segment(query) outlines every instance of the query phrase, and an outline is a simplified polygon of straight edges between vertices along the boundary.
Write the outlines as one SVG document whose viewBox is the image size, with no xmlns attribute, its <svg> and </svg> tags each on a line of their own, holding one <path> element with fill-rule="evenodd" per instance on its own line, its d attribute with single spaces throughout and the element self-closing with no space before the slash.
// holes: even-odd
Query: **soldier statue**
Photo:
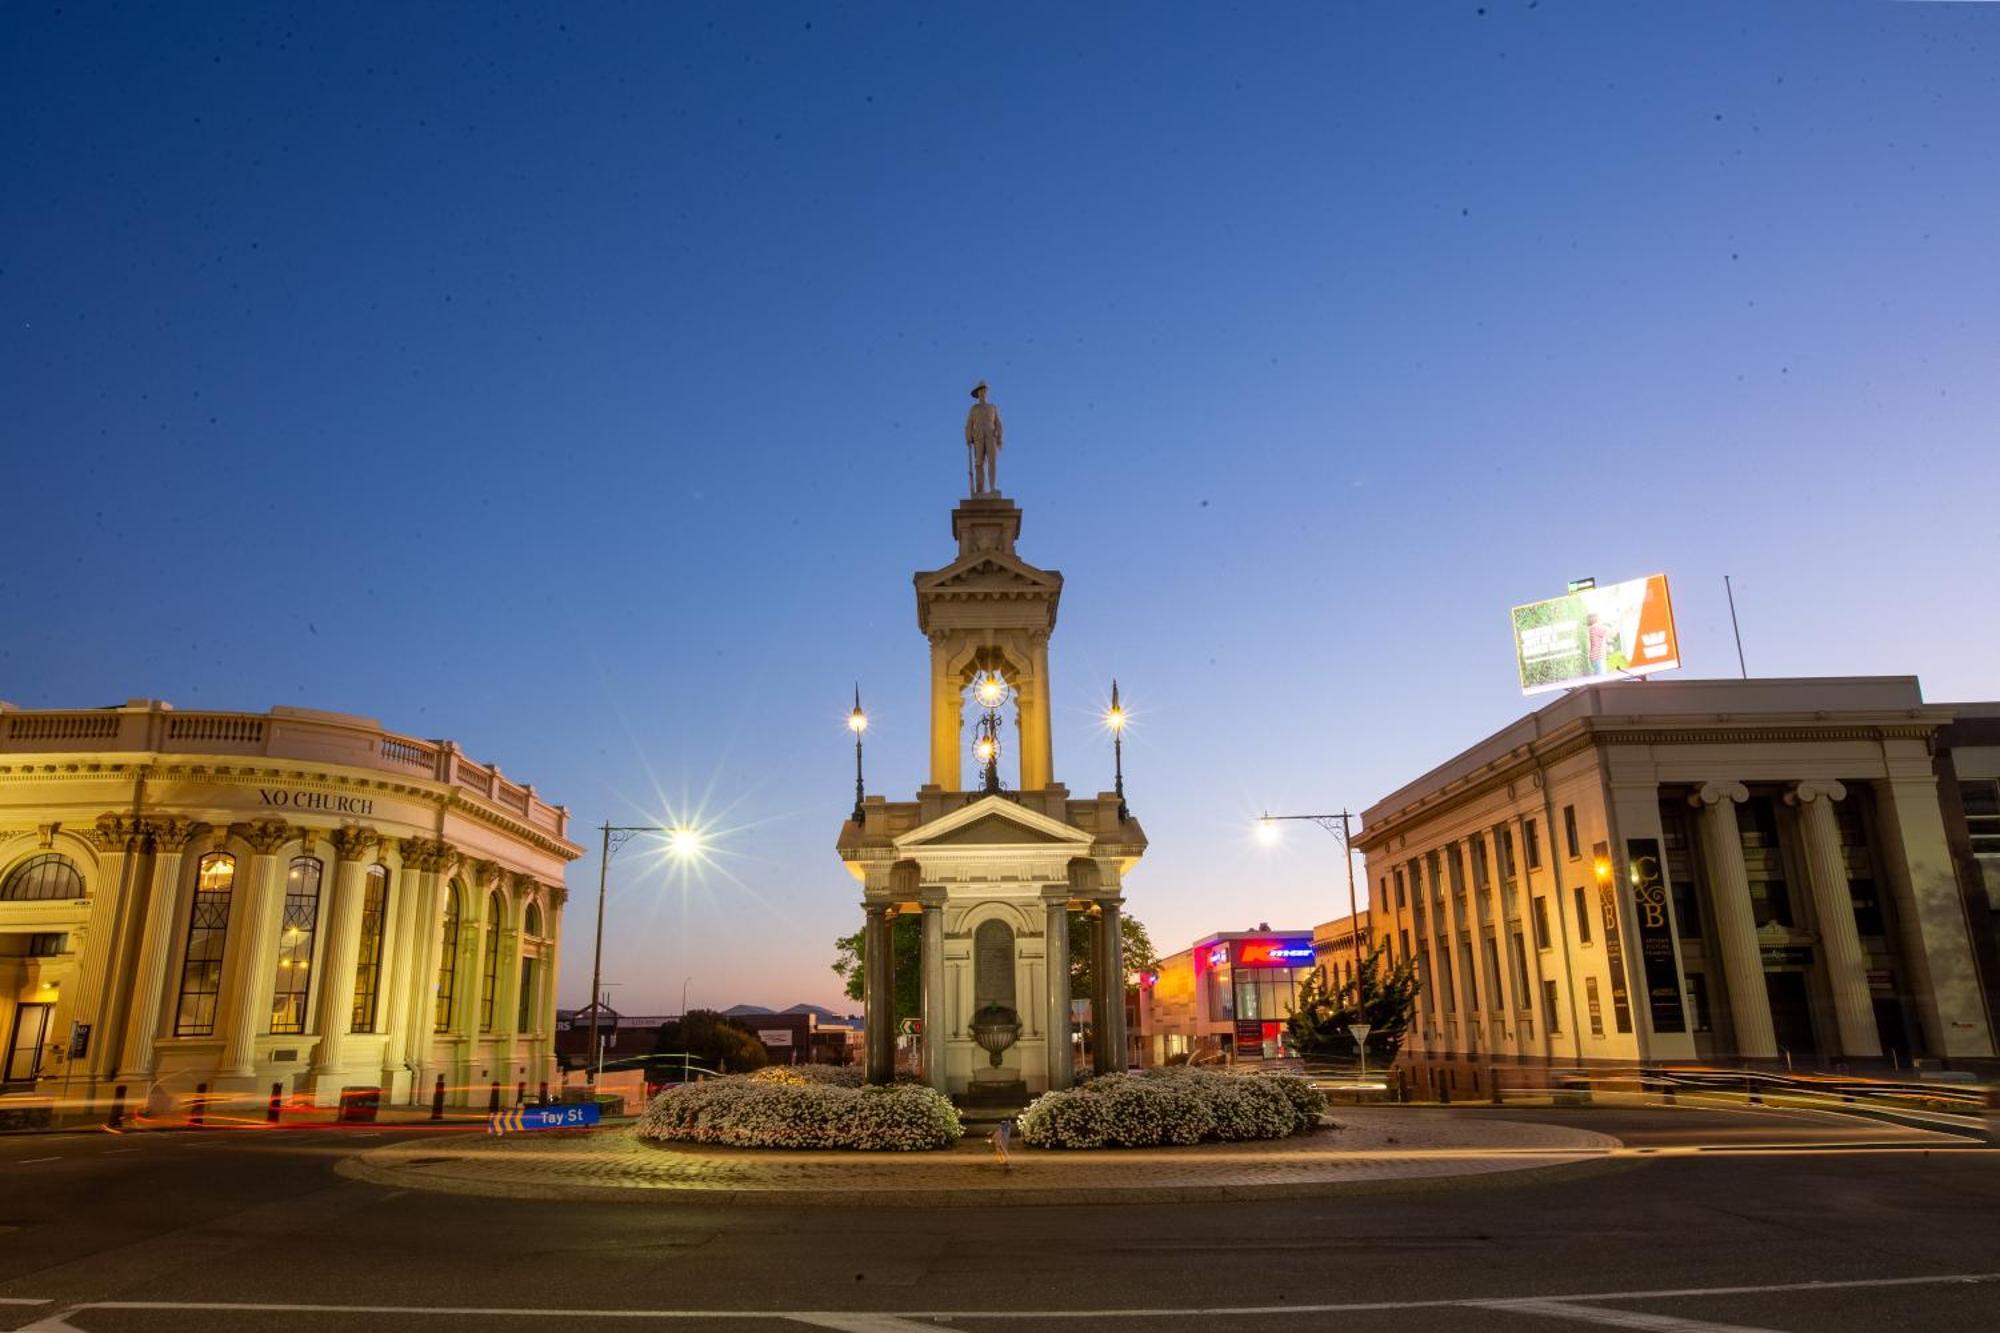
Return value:
<svg viewBox="0 0 2000 1333">
<path fill-rule="evenodd" d="M 970 391 L 975 402 L 968 414 L 965 430 L 972 497 L 997 495 L 997 458 L 1003 446 L 1003 430 L 1000 412 L 996 406 L 987 401 L 988 385 L 982 380 Z"/>
</svg>

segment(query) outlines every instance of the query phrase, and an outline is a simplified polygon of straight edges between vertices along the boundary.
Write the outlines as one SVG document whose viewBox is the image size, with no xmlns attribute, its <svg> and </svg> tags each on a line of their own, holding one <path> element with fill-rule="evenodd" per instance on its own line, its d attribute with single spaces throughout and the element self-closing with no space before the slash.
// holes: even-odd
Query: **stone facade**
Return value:
<svg viewBox="0 0 2000 1333">
<path fill-rule="evenodd" d="M 1424 987 L 1405 1052 L 1418 1065 L 1720 1060 L 1904 1068 L 1915 1058 L 1979 1061 L 1994 1056 L 1993 1028 L 1976 960 L 1978 946 L 1948 840 L 1933 754 L 1953 709 L 1924 703 L 1914 677 L 1625 682 L 1574 690 L 1368 809 L 1355 845 L 1366 853 L 1374 927 L 1397 959 L 1414 958 Z"/>
<path fill-rule="evenodd" d="M 380 1087 L 384 1102 L 428 1101 L 441 1081 L 453 1106 L 536 1095 L 551 1076 L 556 961 L 565 899 L 563 868 L 583 850 L 566 838 L 567 812 L 444 743 L 398 736 L 363 718 L 279 707 L 266 714 L 183 712 L 143 699 L 112 710 L 26 711 L 0 705 L 0 1018 L 8 1092 L 83 1113 L 155 1099 L 281 1093 L 333 1105 L 344 1087 Z"/>
</svg>

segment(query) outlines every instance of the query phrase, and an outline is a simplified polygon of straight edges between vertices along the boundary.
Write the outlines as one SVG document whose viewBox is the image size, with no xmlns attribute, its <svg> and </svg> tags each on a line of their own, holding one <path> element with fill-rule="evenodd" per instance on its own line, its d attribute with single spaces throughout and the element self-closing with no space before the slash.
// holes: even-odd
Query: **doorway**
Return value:
<svg viewBox="0 0 2000 1333">
<path fill-rule="evenodd" d="M 31 1085 L 40 1074 L 47 1031 L 54 1005 L 45 1003 L 35 1004 L 25 1003 L 17 1006 L 14 1025 L 7 1047 L 3 1080 L 6 1085 Z"/>
<path fill-rule="evenodd" d="M 1789 1052 L 1795 1056 L 1813 1056 L 1819 1051 L 1814 1028 L 1805 972 L 1800 971 L 1768 971 L 1765 976 L 1775 1038 L 1781 1052 Z"/>
</svg>

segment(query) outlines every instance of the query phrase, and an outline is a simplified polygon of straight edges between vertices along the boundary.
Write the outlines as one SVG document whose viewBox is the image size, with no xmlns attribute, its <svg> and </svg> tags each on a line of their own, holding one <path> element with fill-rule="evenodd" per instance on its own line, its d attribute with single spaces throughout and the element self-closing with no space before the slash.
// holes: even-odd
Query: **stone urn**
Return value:
<svg viewBox="0 0 2000 1333">
<path fill-rule="evenodd" d="M 1011 1007 L 990 1002 L 975 1012 L 968 1027 L 978 1045 L 989 1053 L 991 1067 L 997 1069 L 1001 1066 L 1002 1053 L 1017 1042 L 1021 1031 L 1019 1016 Z"/>
</svg>

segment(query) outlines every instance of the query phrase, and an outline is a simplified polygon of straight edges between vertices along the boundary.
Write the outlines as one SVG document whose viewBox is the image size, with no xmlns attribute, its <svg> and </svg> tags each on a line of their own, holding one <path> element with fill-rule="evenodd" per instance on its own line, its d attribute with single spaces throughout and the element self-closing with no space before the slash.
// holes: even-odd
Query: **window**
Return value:
<svg viewBox="0 0 2000 1333">
<path fill-rule="evenodd" d="M 1690 1010 L 1691 1031 L 1698 1033 L 1711 1032 L 1711 1021 L 1705 974 L 1691 971 L 1687 976 L 1687 994 Z"/>
<path fill-rule="evenodd" d="M 521 961 L 518 998 L 516 1030 L 523 1033 L 532 1033 L 538 1030 L 539 1025 L 535 1020 L 535 957 L 523 957 Z M 533 913 L 535 907 L 531 904 L 528 910 Z"/>
<path fill-rule="evenodd" d="M 1574 805 L 1567 805 L 1563 809 L 1564 834 L 1568 858 L 1573 860 L 1580 859 L 1581 853 L 1575 810 Z"/>
<path fill-rule="evenodd" d="M 349 1030 L 359 1033 L 370 1033 L 375 1031 L 388 884 L 388 868 L 375 864 L 366 873 L 356 959 L 354 1000 Z"/>
<path fill-rule="evenodd" d="M 290 862 L 280 932 L 269 1032 L 276 1034 L 302 1034 L 306 1031 L 310 984 L 323 863 L 313 857 L 297 857 Z"/>
<path fill-rule="evenodd" d="M 15 867 L 0 884 L 0 901 L 41 901 L 78 899 L 86 896 L 82 874 L 68 857 L 54 853 L 46 853 L 31 857 Z"/>
<path fill-rule="evenodd" d="M 1754 796 L 1739 807 L 1739 829 L 1755 927 L 1760 929 L 1773 923 L 1788 927 L 1794 925 L 1778 825 L 1776 802 L 1770 796 Z"/>
<path fill-rule="evenodd" d="M 1440 989 L 1443 1011 L 1449 1014 L 1455 1014 L 1457 1010 L 1451 951 L 1447 942 L 1441 937 L 1438 941 L 1437 958 L 1438 973 L 1437 978 Z"/>
<path fill-rule="evenodd" d="M 67 951 L 68 937 L 64 932 L 39 932 L 30 934 L 28 938 L 26 953 L 28 957 L 59 957 Z"/>
<path fill-rule="evenodd" d="M 1430 948 L 1429 943 L 1419 943 L 1417 960 L 1419 988 L 1428 1010 L 1435 1013 L 1439 1006 L 1435 991 Z"/>
<path fill-rule="evenodd" d="M 1601 1039 L 1604 1035 L 1601 1002 L 1597 978 L 1593 976 L 1585 977 L 1586 1003 L 1591 1036 Z"/>
<path fill-rule="evenodd" d="M 1514 994 L 1521 1011 L 1528 1012 L 1531 1007 L 1529 984 L 1529 974 L 1526 957 L 1524 936 L 1519 930 L 1512 932 L 1510 958 L 1513 971 Z"/>
<path fill-rule="evenodd" d="M 455 878 L 447 884 L 442 930 L 442 945 L 435 991 L 433 1032 L 443 1033 L 450 1030 L 454 1002 L 459 940 L 461 887 Z"/>
<path fill-rule="evenodd" d="M 1573 888 L 1577 935 L 1580 944 L 1587 945 L 1592 943 L 1591 927 L 1590 923 L 1591 919 L 1587 891 L 1582 887 Z"/>
<path fill-rule="evenodd" d="M 1411 957 L 1410 935 L 1407 928 L 1401 928 L 1399 932 L 1400 960 L 1408 961 Z"/>
<path fill-rule="evenodd" d="M 1502 878 L 1510 882 L 1516 878 L 1517 872 L 1513 832 L 1510 826 L 1504 824 L 1497 827 L 1496 834 L 1499 867 Z"/>
<path fill-rule="evenodd" d="M 1498 945 L 1495 935 L 1488 933 L 1483 936 L 1483 957 L 1488 998 L 1488 1008 L 1496 1012 L 1504 1011 L 1504 1003 L 1501 985 Z"/>
<path fill-rule="evenodd" d="M 1959 791 L 1972 851 L 1976 857 L 2000 857 L 2000 783 L 1991 778 L 1959 782 Z"/>
<path fill-rule="evenodd" d="M 1544 980 L 1542 987 L 1545 1030 L 1551 1034 L 1559 1034 L 1561 1030 L 1558 1014 L 1558 993 L 1556 980 Z"/>
<path fill-rule="evenodd" d="M 1460 972 L 1464 993 L 1466 1010 L 1468 1014 L 1476 1013 L 1479 1008 L 1477 976 L 1474 963 L 1474 952 L 1470 940 L 1461 939 L 1459 947 Z"/>
<path fill-rule="evenodd" d="M 198 864 L 196 889 L 191 907 L 181 982 L 178 995 L 174 1031 L 176 1036 L 210 1036 L 214 1032 L 232 897 L 235 861 L 229 854 L 214 852 L 204 855 Z"/>
<path fill-rule="evenodd" d="M 1528 869 L 1532 870 L 1541 868 L 1542 861 L 1538 828 L 1534 820 L 1528 819 L 1523 823 L 1526 863 Z"/>
<path fill-rule="evenodd" d="M 1546 897 L 1537 895 L 1532 902 L 1533 922 L 1536 946 L 1540 951 L 1552 948 Z"/>
<path fill-rule="evenodd" d="M 1865 936 L 1886 937 L 1888 930 L 1868 827 L 1863 810 L 1867 798 L 1861 790 L 1850 790 L 1850 798 L 1833 806 L 1858 934 Z"/>
<path fill-rule="evenodd" d="M 1489 855 L 1486 842 L 1483 837 L 1476 835 L 1471 839 L 1472 853 L 1472 879 L 1475 889 L 1483 893 L 1489 886 L 1491 880 Z"/>
<path fill-rule="evenodd" d="M 480 1032 L 490 1032 L 495 1028 L 495 994 L 499 967 L 503 906 L 497 893 L 489 893 L 486 914 L 486 934 L 481 986 Z"/>
<path fill-rule="evenodd" d="M 523 936 L 530 938 L 540 939 L 544 933 L 543 918 L 539 905 L 531 901 L 526 907 L 524 913 Z"/>
</svg>

